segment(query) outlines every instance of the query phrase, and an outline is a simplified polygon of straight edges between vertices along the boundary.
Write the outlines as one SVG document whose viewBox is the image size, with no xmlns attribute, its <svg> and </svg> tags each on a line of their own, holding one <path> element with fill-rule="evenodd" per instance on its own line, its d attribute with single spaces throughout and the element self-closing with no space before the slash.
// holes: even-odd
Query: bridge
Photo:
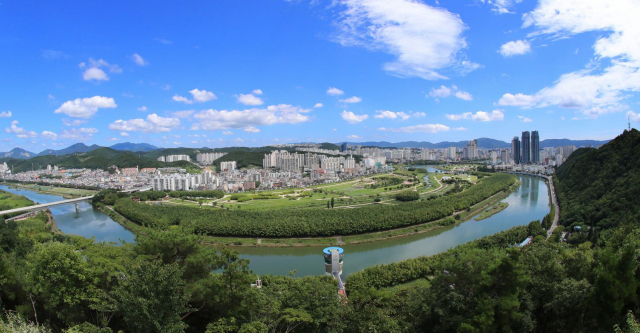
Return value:
<svg viewBox="0 0 640 333">
<path fill-rule="evenodd" d="M 93 196 L 88 196 L 70 199 L 49 203 L 35 205 L 2 211 L 0 211 L 0 216 L 7 214 L 23 213 L 45 209 L 55 206 L 74 203 L 76 204 L 76 209 L 79 202 L 91 200 L 95 196 L 91 195 Z M 130 193 L 144 191 L 148 191 L 152 189 L 152 187 L 148 186 L 147 187 L 143 187 L 120 191 L 126 193 Z"/>
</svg>

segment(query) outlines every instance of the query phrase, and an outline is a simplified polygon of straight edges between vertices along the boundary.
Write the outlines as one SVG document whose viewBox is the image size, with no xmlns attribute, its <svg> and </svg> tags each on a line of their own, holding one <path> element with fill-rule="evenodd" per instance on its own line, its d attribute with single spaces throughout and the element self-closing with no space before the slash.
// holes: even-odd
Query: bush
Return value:
<svg viewBox="0 0 640 333">
<path fill-rule="evenodd" d="M 411 190 L 405 190 L 395 195 L 395 199 L 401 201 L 414 201 L 419 199 L 420 198 L 419 194 L 415 191 Z"/>
</svg>

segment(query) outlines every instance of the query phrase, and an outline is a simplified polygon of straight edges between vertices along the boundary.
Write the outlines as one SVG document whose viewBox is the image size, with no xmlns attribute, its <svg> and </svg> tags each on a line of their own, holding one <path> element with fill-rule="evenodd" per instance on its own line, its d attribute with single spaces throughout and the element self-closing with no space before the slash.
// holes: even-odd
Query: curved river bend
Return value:
<svg viewBox="0 0 640 333">
<path fill-rule="evenodd" d="M 469 220 L 458 225 L 441 228 L 435 231 L 371 243 L 348 245 L 343 246 L 345 253 L 344 260 L 343 279 L 352 273 L 374 265 L 390 263 L 426 255 L 431 255 L 445 251 L 458 245 L 520 225 L 525 225 L 534 220 L 540 220 L 550 211 L 547 185 L 543 180 L 533 177 L 519 176 L 522 184 L 517 190 L 502 201 L 509 203 L 509 207 L 499 213 L 481 221 Z M 256 273 L 262 275 L 266 274 L 285 275 L 296 269 L 296 276 L 319 275 L 324 273 L 324 260 L 322 254 L 322 247 L 296 247 L 278 248 L 256 247 L 235 247 L 241 258 L 250 259 L 250 268 Z M 86 202 L 81 202 L 77 213 L 74 204 L 56 206 L 51 208 L 58 227 L 64 233 L 79 235 L 89 238 L 93 236 L 97 241 L 118 242 L 122 240 L 133 243 L 135 237 L 132 233 Z M 2 190 L 27 197 L 35 202 L 45 203 L 63 200 L 61 196 L 37 193 L 29 190 L 15 189 L 0 185 Z"/>
</svg>

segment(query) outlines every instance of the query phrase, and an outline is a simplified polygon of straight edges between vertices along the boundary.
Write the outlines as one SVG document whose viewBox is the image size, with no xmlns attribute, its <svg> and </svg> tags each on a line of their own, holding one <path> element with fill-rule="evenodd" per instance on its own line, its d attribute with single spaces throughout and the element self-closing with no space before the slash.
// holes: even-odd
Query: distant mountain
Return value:
<svg viewBox="0 0 640 333">
<path fill-rule="evenodd" d="M 348 145 L 354 145 L 373 146 L 385 148 L 391 147 L 404 148 L 421 148 L 438 149 L 450 147 L 464 148 L 468 144 L 468 140 L 464 140 L 466 141 L 452 142 L 447 141 L 438 143 L 410 141 L 393 143 L 384 141 L 380 142 L 348 142 Z M 506 148 L 510 147 L 510 143 L 498 140 L 487 138 L 478 138 L 478 147 L 487 149 L 502 148 Z"/>
<path fill-rule="evenodd" d="M 558 139 L 548 139 L 540 141 L 540 147 L 542 148 L 551 147 L 555 147 L 573 145 L 577 147 L 594 147 L 608 143 L 611 140 L 605 140 L 601 141 L 595 140 L 580 140 Z"/>
<path fill-rule="evenodd" d="M 77 143 L 66 148 L 58 150 L 49 149 L 41 152 L 37 156 L 53 155 L 57 156 L 88 152 L 102 147 L 96 144 L 88 146 L 83 143 Z"/>
<path fill-rule="evenodd" d="M 7 158 L 24 159 L 28 159 L 33 157 L 37 155 L 36 154 L 25 150 L 20 148 L 15 148 L 8 152 L 4 152 L 0 153 L 0 158 Z"/>
<path fill-rule="evenodd" d="M 121 143 L 115 144 L 109 147 L 115 150 L 125 151 L 140 152 L 145 152 L 159 149 L 161 149 L 157 147 L 150 144 L 144 143 L 139 143 L 123 142 L 125 143 Z"/>
</svg>

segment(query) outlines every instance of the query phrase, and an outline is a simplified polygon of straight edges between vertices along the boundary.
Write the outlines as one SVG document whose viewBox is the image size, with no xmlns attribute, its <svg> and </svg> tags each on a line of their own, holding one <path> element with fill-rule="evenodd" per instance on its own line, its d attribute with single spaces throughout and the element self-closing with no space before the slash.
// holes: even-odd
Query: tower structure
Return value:
<svg viewBox="0 0 640 333">
<path fill-rule="evenodd" d="M 539 164 L 540 160 L 539 134 L 537 130 L 535 130 L 531 132 L 531 162 L 534 164 Z"/>
<path fill-rule="evenodd" d="M 516 135 L 512 140 L 512 145 L 513 149 L 512 154 L 513 152 L 513 159 L 515 164 L 521 164 L 521 154 L 520 150 L 521 150 L 520 140 Z"/>
<path fill-rule="evenodd" d="M 530 132 L 528 131 L 524 131 L 523 133 L 522 131 L 521 152 L 522 157 L 521 162 L 521 164 L 529 164 L 531 161 L 531 143 Z"/>
</svg>

